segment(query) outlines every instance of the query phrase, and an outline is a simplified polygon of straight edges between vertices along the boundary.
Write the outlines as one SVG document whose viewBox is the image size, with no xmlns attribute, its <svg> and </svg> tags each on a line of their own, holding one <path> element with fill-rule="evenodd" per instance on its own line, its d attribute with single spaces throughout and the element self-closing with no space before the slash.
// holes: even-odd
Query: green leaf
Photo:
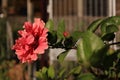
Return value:
<svg viewBox="0 0 120 80">
<path fill-rule="evenodd" d="M 102 35 L 102 39 L 105 41 L 109 41 L 114 40 L 115 36 L 115 34 L 113 33 L 107 33 L 106 35 L 105 33 L 103 37 Z"/>
<path fill-rule="evenodd" d="M 52 80 L 55 76 L 55 73 L 53 65 L 52 67 L 51 65 L 48 69 L 48 78 L 49 76 Z"/>
<path fill-rule="evenodd" d="M 48 41 L 50 44 L 50 45 L 54 45 L 57 41 L 57 35 L 56 31 L 50 31 L 52 32 L 48 32 L 48 37 L 47 35 Z"/>
<path fill-rule="evenodd" d="M 104 66 L 102 63 L 105 62 L 104 59 L 107 55 L 109 53 L 107 53 L 109 49 L 109 45 L 104 45 L 101 49 L 97 50 L 91 57 L 90 62 L 92 66 L 96 67 L 100 67 L 101 65 Z M 106 57 L 106 59 L 107 59 L 107 58 Z M 105 65 L 105 67 L 106 67 L 106 66 Z"/>
<path fill-rule="evenodd" d="M 101 30 L 103 34 L 107 32 L 107 30 L 106 32 L 107 28 L 111 25 L 113 25 L 115 26 L 111 27 L 112 28 L 108 30 L 112 30 L 113 27 L 113 31 L 111 32 L 115 31 L 115 32 L 119 29 L 115 28 L 119 25 L 120 25 L 120 16 L 113 16 L 108 18 L 107 18 L 102 21 L 101 24 Z"/>
<path fill-rule="evenodd" d="M 67 37 L 69 38 L 65 38 L 64 43 L 65 49 L 67 50 L 71 48 L 75 45 L 75 42 L 74 42 L 72 37 Z"/>
<path fill-rule="evenodd" d="M 66 70 L 64 67 L 63 70 L 62 68 L 58 74 L 58 78 L 62 78 L 62 77 L 64 74 Z"/>
<path fill-rule="evenodd" d="M 75 43 L 80 37 L 80 33 L 82 32 L 78 31 L 74 31 L 71 35 Z"/>
<path fill-rule="evenodd" d="M 85 74 L 81 74 L 79 77 L 79 80 L 98 80 L 93 74 L 89 73 L 83 73 Z"/>
<path fill-rule="evenodd" d="M 68 73 L 71 74 L 80 74 L 80 73 L 82 69 L 82 67 L 80 66 L 76 66 L 78 67 L 72 68 L 72 70 Z"/>
<path fill-rule="evenodd" d="M 87 60 L 84 48 L 84 46 L 83 41 L 84 43 L 83 39 L 78 40 L 80 41 L 77 45 L 77 55 L 78 61 L 83 62 L 81 63 L 87 67 L 89 66 L 89 62 Z M 88 52 L 89 52 L 89 51 L 88 50 Z"/>
<path fill-rule="evenodd" d="M 69 51 L 70 50 L 67 50 L 63 52 L 58 55 L 57 58 L 60 63 L 62 63 L 67 55 Z"/>
<path fill-rule="evenodd" d="M 50 32 L 54 30 L 54 25 L 53 20 L 49 19 L 51 20 L 48 20 L 45 26 L 47 27 L 45 28 L 48 28 Z"/>
<path fill-rule="evenodd" d="M 43 68 L 36 72 L 35 74 L 38 79 L 47 80 L 48 80 L 47 73 L 48 69 L 45 67 L 43 67 Z"/>
<path fill-rule="evenodd" d="M 118 53 L 117 57 L 120 59 L 120 53 Z"/>
<path fill-rule="evenodd" d="M 62 33 L 65 31 L 65 24 L 64 20 L 62 20 L 58 23 L 58 27 L 57 30 Z"/>
<path fill-rule="evenodd" d="M 58 42 L 61 41 L 64 37 L 63 32 L 64 34 L 65 28 L 65 23 L 62 19 L 58 24 L 57 32 Z"/>
<path fill-rule="evenodd" d="M 96 28 L 97 30 L 100 24 L 103 20 L 104 19 L 98 19 L 94 21 L 89 25 L 87 30 L 94 32 L 96 31 Z"/>
<path fill-rule="evenodd" d="M 109 25 L 108 27 L 107 25 L 106 33 L 118 32 L 117 31 L 119 30 L 117 26 L 115 25 Z"/>
<path fill-rule="evenodd" d="M 42 73 L 37 71 L 36 73 L 35 71 L 35 75 L 38 79 L 42 79 L 43 78 Z"/>
<path fill-rule="evenodd" d="M 47 69 L 46 67 L 43 67 L 42 70 L 41 70 L 44 75 L 45 73 L 46 75 Z"/>
<path fill-rule="evenodd" d="M 100 67 L 103 69 L 108 69 L 113 66 L 113 64 L 117 59 L 117 55 L 118 54 L 114 53 L 111 55 L 104 56 L 106 57 L 104 58 L 102 64 L 104 64 Z M 116 63 L 115 62 L 115 64 L 116 64 Z"/>
<path fill-rule="evenodd" d="M 78 60 L 82 61 L 83 64 L 87 67 L 91 66 L 90 65 L 90 59 L 93 58 L 97 58 L 100 56 L 92 57 L 92 56 L 98 52 L 102 47 L 103 49 L 104 43 L 98 36 L 97 36 L 93 33 L 89 31 L 87 31 L 83 33 L 82 32 L 81 37 L 78 43 L 77 44 L 77 53 L 78 57 L 77 55 L 78 59 Z"/>
</svg>

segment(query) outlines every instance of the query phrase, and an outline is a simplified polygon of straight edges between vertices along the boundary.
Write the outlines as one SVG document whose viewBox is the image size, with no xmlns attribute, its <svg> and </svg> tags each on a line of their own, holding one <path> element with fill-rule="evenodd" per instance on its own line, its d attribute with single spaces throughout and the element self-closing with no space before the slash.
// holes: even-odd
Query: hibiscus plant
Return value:
<svg viewBox="0 0 120 80">
<path fill-rule="evenodd" d="M 34 24 L 27 22 L 23 25 L 24 29 L 19 31 L 20 37 L 16 40 L 16 44 L 13 47 L 14 51 L 15 50 L 18 57 L 23 63 L 25 62 L 29 62 L 37 60 L 39 54 L 43 54 L 44 53 L 46 49 L 61 48 L 65 50 L 63 52 L 59 54 L 57 58 L 61 65 L 63 65 L 63 61 L 64 63 L 66 57 L 69 53 L 69 51 L 74 50 L 72 49 L 76 50 L 76 54 L 74 55 L 77 55 L 76 66 L 72 67 L 69 71 L 63 67 L 57 70 L 52 64 L 48 67 L 44 67 L 38 71 L 36 73 L 37 79 L 40 80 L 70 80 L 68 79 L 77 80 L 119 80 L 120 76 L 120 53 L 119 44 L 120 44 L 119 40 L 116 40 L 117 36 L 116 36 L 118 31 L 119 31 L 120 20 L 120 16 L 113 16 L 111 17 L 98 19 L 92 22 L 85 31 L 75 30 L 71 32 L 66 31 L 65 26 L 65 24 L 63 20 L 60 21 L 57 26 L 54 26 L 54 22 L 50 19 L 45 25 L 44 22 L 40 19 L 35 19 Z"/>
</svg>

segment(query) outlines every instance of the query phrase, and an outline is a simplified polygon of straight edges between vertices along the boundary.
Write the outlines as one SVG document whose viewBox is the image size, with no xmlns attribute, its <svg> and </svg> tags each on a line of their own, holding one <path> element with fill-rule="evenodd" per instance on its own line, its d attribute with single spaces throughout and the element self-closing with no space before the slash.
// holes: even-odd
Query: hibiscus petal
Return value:
<svg viewBox="0 0 120 80">
<path fill-rule="evenodd" d="M 25 58 L 21 58 L 20 60 L 23 64 L 24 63 L 27 61 Z"/>
<path fill-rule="evenodd" d="M 25 45 L 25 49 L 27 52 L 30 48 L 28 45 Z"/>
<path fill-rule="evenodd" d="M 25 28 L 26 32 L 31 32 L 32 30 L 32 23 L 28 22 L 25 22 L 23 27 Z"/>
<path fill-rule="evenodd" d="M 37 58 L 38 58 L 36 54 L 35 55 L 34 53 L 30 56 L 32 60 L 37 60 Z"/>
<path fill-rule="evenodd" d="M 32 35 L 28 35 L 26 39 L 26 43 L 29 44 L 33 43 L 34 41 L 34 36 Z"/>
<path fill-rule="evenodd" d="M 39 32 L 39 26 L 35 24 L 33 26 L 33 33 L 35 34 Z"/>
<path fill-rule="evenodd" d="M 24 30 L 19 30 L 18 32 L 22 37 L 26 37 L 28 33 Z"/>
<path fill-rule="evenodd" d="M 40 47 L 39 45 L 35 51 L 36 53 L 40 54 L 44 54 L 46 48 L 47 49 L 48 48 L 47 44 L 43 43 L 45 44 L 41 44 Z"/>
<path fill-rule="evenodd" d="M 40 18 L 35 18 L 34 21 L 33 25 L 34 24 L 38 25 L 42 28 L 44 28 L 45 24 Z"/>
<path fill-rule="evenodd" d="M 42 30 L 44 28 L 45 24 L 41 19 L 37 18 L 35 18 L 34 21 L 33 26 L 33 30 L 34 32 L 38 32 Z"/>
<path fill-rule="evenodd" d="M 34 53 L 43 54 L 45 49 L 49 48 L 48 47 L 47 41 L 46 38 L 40 38 L 39 41 L 39 45 L 38 46 L 34 51 Z"/>
<path fill-rule="evenodd" d="M 22 55 L 25 54 L 26 51 L 23 49 L 19 50 L 16 50 L 16 54 L 18 55 Z"/>
<path fill-rule="evenodd" d="M 48 29 L 46 28 L 44 28 L 42 32 L 41 37 L 47 37 L 48 33 L 47 35 Z"/>
</svg>

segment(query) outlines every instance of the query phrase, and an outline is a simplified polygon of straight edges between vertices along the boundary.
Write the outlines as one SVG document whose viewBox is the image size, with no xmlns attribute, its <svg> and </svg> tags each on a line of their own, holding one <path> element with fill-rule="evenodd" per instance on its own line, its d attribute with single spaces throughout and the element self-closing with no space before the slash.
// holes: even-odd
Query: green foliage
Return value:
<svg viewBox="0 0 120 80">
<path fill-rule="evenodd" d="M 111 25 L 107 26 L 106 33 L 110 33 L 117 32 L 119 30 L 117 26 L 113 24 L 114 25 Z"/>
<path fill-rule="evenodd" d="M 99 80 L 95 77 L 96 76 L 91 73 L 84 73 L 86 74 L 81 74 L 77 80 Z"/>
<path fill-rule="evenodd" d="M 58 29 L 56 31 L 52 29 L 50 29 L 50 31 L 51 34 L 53 38 L 52 38 L 54 42 L 50 42 L 51 48 L 62 48 L 66 50 L 59 55 L 58 56 L 58 60 L 62 65 L 64 62 L 64 60 L 67 55 L 68 55 L 70 50 L 72 49 L 76 49 L 77 51 L 77 57 L 78 61 L 77 62 L 79 65 L 73 68 L 68 72 L 66 70 L 67 69 L 61 69 L 56 76 L 57 78 L 50 77 L 54 80 L 54 79 L 59 80 L 67 80 L 68 78 L 68 77 L 72 76 L 72 80 L 111 80 L 111 79 L 113 80 L 117 78 L 118 80 L 120 77 L 120 63 L 119 65 L 120 59 L 120 49 L 114 50 L 114 48 L 110 48 L 114 45 L 119 45 L 120 43 L 120 42 L 115 42 L 109 43 L 109 41 L 111 41 L 115 39 L 116 37 L 115 32 L 119 32 L 120 18 L 119 16 L 114 16 L 106 18 L 98 19 L 92 22 L 88 27 L 86 31 L 82 32 L 81 32 L 78 30 L 73 31 L 69 36 L 70 37 L 65 37 L 63 34 L 64 31 L 66 31 L 65 28 L 65 23 L 62 21 L 60 21 L 58 25 Z M 99 28 L 100 34 L 101 35 L 97 35 L 96 32 Z M 51 21 L 48 23 L 52 26 L 53 26 L 53 22 Z M 51 30 L 52 30 L 56 33 L 51 33 L 53 32 Z M 68 73 L 66 74 L 65 74 L 66 72 Z M 55 36 L 55 40 L 54 38 Z"/>
<path fill-rule="evenodd" d="M 81 37 L 77 45 L 77 52 L 78 56 L 77 56 L 79 60 L 83 62 L 83 63 L 86 67 L 90 66 L 91 62 L 92 63 L 91 59 L 94 55 L 100 54 L 102 53 L 98 53 L 99 50 L 103 48 L 104 44 L 104 42 L 97 36 L 91 32 L 89 31 L 83 33 L 82 32 Z M 95 60 L 99 58 L 99 55 L 93 58 L 95 59 Z"/>
<path fill-rule="evenodd" d="M 103 20 L 104 19 L 98 19 L 94 21 L 88 26 L 88 30 L 94 32 L 96 31 Z"/>
<path fill-rule="evenodd" d="M 77 42 L 80 37 L 80 33 L 82 32 L 79 31 L 74 31 L 71 35 L 75 43 L 76 42 Z"/>
<path fill-rule="evenodd" d="M 49 76 L 52 80 L 55 76 L 55 72 L 53 66 L 50 66 L 48 69 L 48 78 Z"/>
<path fill-rule="evenodd" d="M 54 67 L 53 66 L 49 66 L 49 68 L 44 67 L 37 72 L 36 71 L 36 76 L 38 79 L 39 80 L 50 80 L 55 78 L 55 74 Z"/>
<path fill-rule="evenodd" d="M 65 30 L 66 32 L 65 27 L 65 22 L 63 20 L 59 21 L 59 22 L 56 28 L 58 29 L 55 30 L 54 24 L 52 20 L 50 20 L 46 23 L 46 27 L 49 29 L 48 36 L 48 40 L 50 47 L 55 48 L 63 48 L 68 49 L 72 47 L 73 45 L 74 47 L 75 41 L 73 38 L 73 37 L 70 36 L 66 37 L 64 35 Z M 70 43 L 72 44 L 69 44 Z"/>
<path fill-rule="evenodd" d="M 52 46 L 56 44 L 57 40 L 57 33 L 54 31 L 50 31 L 52 32 L 48 32 L 48 36 L 46 37 L 48 37 L 48 41 L 50 44 L 50 46 Z"/>
<path fill-rule="evenodd" d="M 35 73 L 37 74 L 35 74 L 38 80 L 47 80 L 48 78 L 47 73 L 48 69 L 45 67 L 43 67 L 43 68 L 39 70 L 40 71 Z"/>
<path fill-rule="evenodd" d="M 57 57 L 58 59 L 58 61 L 62 63 L 67 55 L 69 51 L 70 50 L 68 50 L 63 52 Z"/>
<path fill-rule="evenodd" d="M 103 36 L 102 37 L 103 40 L 106 41 L 110 41 L 114 40 L 115 36 L 115 33 L 108 33 Z"/>
<path fill-rule="evenodd" d="M 82 72 L 82 67 L 80 66 L 76 66 L 78 67 L 74 67 L 69 73 L 70 74 L 80 74 L 81 70 Z"/>
<path fill-rule="evenodd" d="M 107 32 L 107 28 L 111 26 L 112 26 L 111 30 L 113 31 L 111 32 L 115 32 L 119 29 L 117 28 L 119 24 L 120 26 L 120 16 L 112 16 L 114 17 L 109 17 L 103 20 L 101 24 L 101 28 L 102 34 L 108 33 Z M 117 26 L 117 27 L 116 28 L 116 26 Z M 109 29 L 110 31 L 110 28 Z"/>
<path fill-rule="evenodd" d="M 57 34 L 58 40 L 57 42 L 62 41 L 60 40 L 64 39 L 64 35 L 63 34 L 65 31 L 65 24 L 63 20 L 61 20 L 58 24 L 57 30 Z"/>
<path fill-rule="evenodd" d="M 45 27 L 46 25 L 46 28 L 48 28 L 50 32 L 54 31 L 54 23 L 51 19 L 46 23 Z"/>
<path fill-rule="evenodd" d="M 44 68 L 40 70 L 37 74 L 39 79 L 45 80 L 49 79 L 50 80 L 70 80 L 68 79 L 75 80 L 119 80 L 120 78 L 120 49 L 114 49 L 114 45 L 116 46 L 120 44 L 120 42 L 114 42 L 113 41 L 116 37 L 115 32 L 118 32 L 119 30 L 120 20 L 120 16 L 113 16 L 106 18 L 98 19 L 92 22 L 85 31 L 81 32 L 83 31 L 80 32 L 80 30 L 76 30 L 71 33 L 70 32 L 68 37 L 66 37 L 62 34 L 66 31 L 65 28 L 65 24 L 63 20 L 62 20 L 58 23 L 57 27 L 55 26 L 54 25 L 53 21 L 51 20 L 46 23 L 46 27 L 49 29 L 48 38 L 50 48 L 63 48 L 65 51 L 58 55 L 58 60 L 62 66 L 63 64 L 64 66 L 65 59 L 71 49 L 75 49 L 77 51 L 76 56 L 77 54 L 77 59 L 76 63 L 79 65 L 73 67 L 69 70 L 65 68 L 60 68 L 59 70 L 57 66 L 57 70 L 51 66 L 48 68 Z M 98 36 L 96 33 L 98 31 L 100 31 Z M 55 31 L 54 27 L 58 28 Z M 111 40 L 112 42 L 110 42 Z"/>
</svg>

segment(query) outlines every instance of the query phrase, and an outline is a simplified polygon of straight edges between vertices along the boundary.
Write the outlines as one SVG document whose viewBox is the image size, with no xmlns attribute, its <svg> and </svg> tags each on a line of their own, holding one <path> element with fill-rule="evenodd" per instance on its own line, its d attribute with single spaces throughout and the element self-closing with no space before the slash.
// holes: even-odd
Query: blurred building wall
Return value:
<svg viewBox="0 0 120 80">
<path fill-rule="evenodd" d="M 51 19 L 52 18 L 54 21 L 56 25 L 58 21 L 62 19 L 64 19 L 64 20 L 66 24 L 68 32 L 69 31 L 71 31 L 75 28 L 73 27 L 79 26 L 80 30 L 85 30 L 90 23 L 94 20 L 100 18 L 109 16 L 113 16 L 120 11 L 117 10 L 120 10 L 120 7 L 118 7 L 120 2 L 120 0 L 48 0 L 50 1 L 49 5 L 53 6 L 50 8 L 52 8 L 52 12 L 50 12 L 48 13 L 52 15 Z"/>
</svg>

